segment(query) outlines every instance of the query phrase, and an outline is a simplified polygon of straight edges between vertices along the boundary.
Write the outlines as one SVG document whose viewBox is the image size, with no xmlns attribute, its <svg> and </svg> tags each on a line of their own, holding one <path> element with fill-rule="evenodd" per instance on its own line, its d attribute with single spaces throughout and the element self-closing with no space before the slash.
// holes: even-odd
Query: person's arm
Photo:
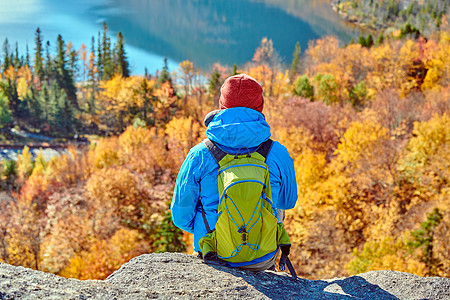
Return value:
<svg viewBox="0 0 450 300">
<path fill-rule="evenodd" d="M 196 208 L 199 200 L 200 188 L 199 184 L 201 167 L 202 163 L 199 161 L 201 159 L 192 148 L 187 157 L 182 165 L 177 177 L 176 183 L 171 205 L 172 217 L 174 225 L 188 232 L 193 233 L 194 227 L 194 219 L 196 212 Z"/>
<path fill-rule="evenodd" d="M 279 196 L 277 206 L 277 208 L 285 210 L 294 208 L 295 205 L 298 198 L 297 189 L 297 185 L 295 172 L 293 160 L 290 156 L 286 148 L 282 145 L 278 143 L 276 151 L 278 159 L 277 162 L 279 166 L 281 180 Z"/>
</svg>

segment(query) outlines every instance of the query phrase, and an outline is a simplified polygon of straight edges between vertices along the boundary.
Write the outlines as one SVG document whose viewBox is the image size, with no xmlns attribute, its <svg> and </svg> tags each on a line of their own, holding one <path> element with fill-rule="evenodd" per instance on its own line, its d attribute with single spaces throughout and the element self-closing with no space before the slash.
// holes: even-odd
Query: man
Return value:
<svg viewBox="0 0 450 300">
<path fill-rule="evenodd" d="M 209 113 L 205 119 L 207 137 L 226 153 L 231 154 L 242 153 L 242 149 L 251 152 L 257 150 L 258 146 L 270 138 L 270 127 L 262 114 L 264 103 L 262 87 L 256 80 L 245 74 L 241 74 L 228 78 L 221 87 L 220 110 Z M 194 250 L 200 253 L 199 240 L 215 227 L 217 220 L 217 214 L 219 199 L 217 177 L 218 164 L 203 142 L 191 149 L 180 170 L 177 179 L 171 206 L 174 224 L 181 229 L 194 234 Z M 266 160 L 269 169 L 272 198 L 275 214 L 280 211 L 293 208 L 297 200 L 297 188 L 293 162 L 286 148 L 279 143 L 274 141 Z M 276 216 L 281 221 L 283 216 Z"/>
</svg>

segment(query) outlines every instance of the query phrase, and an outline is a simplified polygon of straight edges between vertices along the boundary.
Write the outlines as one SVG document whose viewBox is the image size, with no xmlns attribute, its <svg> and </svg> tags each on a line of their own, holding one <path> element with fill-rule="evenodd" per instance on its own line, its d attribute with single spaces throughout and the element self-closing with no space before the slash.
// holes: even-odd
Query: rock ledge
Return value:
<svg viewBox="0 0 450 300">
<path fill-rule="evenodd" d="M 142 255 L 131 260 L 103 281 L 67 279 L 55 275 L 0 263 L 0 299 L 156 299 L 190 299 L 194 298 L 227 299 L 420 299 L 450 299 L 450 279 L 437 277 L 421 277 L 406 273 L 391 271 L 373 271 L 346 278 L 339 278 L 323 280 L 292 279 L 288 274 L 268 271 L 257 273 L 224 267 L 207 265 L 194 256 L 176 253 Z"/>
</svg>

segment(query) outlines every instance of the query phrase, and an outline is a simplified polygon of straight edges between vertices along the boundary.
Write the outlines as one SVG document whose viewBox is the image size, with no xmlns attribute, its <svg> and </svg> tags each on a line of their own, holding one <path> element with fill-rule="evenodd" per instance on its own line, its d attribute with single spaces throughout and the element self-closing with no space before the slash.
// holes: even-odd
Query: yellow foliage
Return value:
<svg viewBox="0 0 450 300">
<path fill-rule="evenodd" d="M 152 135 L 153 135 L 149 129 L 142 127 L 138 127 L 128 126 L 124 133 L 119 136 L 119 142 L 120 146 L 119 155 L 121 156 L 125 154 L 131 155 L 135 153 L 143 147 L 150 147 L 152 143 Z"/>
<path fill-rule="evenodd" d="M 66 277 L 73 277 L 84 280 L 89 279 L 104 279 L 121 266 L 135 256 L 144 253 L 149 250 L 147 245 L 141 241 L 143 239 L 136 230 L 122 228 L 115 233 L 109 240 L 101 240 L 93 244 L 88 251 L 84 251 L 79 254 L 74 256 L 70 261 L 69 266 L 62 271 L 59 275 Z"/>
<path fill-rule="evenodd" d="M 436 115 L 430 120 L 426 122 L 415 122 L 413 133 L 414 137 L 409 141 L 408 148 L 409 152 L 406 157 L 406 162 L 404 162 L 410 166 L 419 167 L 426 164 L 430 156 L 436 153 L 440 147 L 447 147 L 450 143 L 450 117 L 448 114 L 440 115 Z"/>
<path fill-rule="evenodd" d="M 259 66 L 253 67 L 248 70 L 248 74 L 261 84 L 263 88 L 264 94 L 264 96 L 269 96 L 272 88 L 272 83 L 273 77 L 274 75 L 272 70 L 265 64 L 260 64 Z"/>
<path fill-rule="evenodd" d="M 335 153 L 337 156 L 336 162 L 342 167 L 347 167 L 349 163 L 352 164 L 357 163 L 361 157 L 368 158 L 378 153 L 373 152 L 375 144 L 381 139 L 385 140 L 389 138 L 387 129 L 383 127 L 376 122 L 370 119 L 367 119 L 362 122 L 353 122 L 347 130 L 341 140 Z"/>
<path fill-rule="evenodd" d="M 365 242 L 363 251 L 358 251 L 356 248 L 353 252 L 354 259 L 350 261 L 347 267 L 351 275 L 374 270 L 394 270 L 402 272 L 409 272 L 421 276 L 425 276 L 425 264 L 414 258 L 409 252 L 405 243 L 400 239 L 395 240 L 391 237 L 387 237 L 380 241 Z"/>
<path fill-rule="evenodd" d="M 48 177 L 57 182 L 64 183 L 68 184 L 75 183 L 79 180 L 84 180 L 89 173 L 89 167 L 88 156 L 83 153 L 78 153 L 74 147 L 68 147 L 69 154 L 64 154 L 58 157 L 52 157 L 48 163 L 47 170 Z"/>
<path fill-rule="evenodd" d="M 18 154 L 16 165 L 17 169 L 17 173 L 20 180 L 23 180 L 30 176 L 33 170 L 33 165 L 32 161 L 31 154 L 29 151 L 29 147 L 25 146 L 21 154 L 19 156 Z"/>
<path fill-rule="evenodd" d="M 121 168 L 110 168 L 106 169 L 102 169 L 91 175 L 91 176 L 86 184 L 86 189 L 90 198 L 94 201 L 98 202 L 115 210 L 119 213 L 123 210 L 126 211 L 134 209 L 140 199 L 140 196 L 137 183 L 135 177 L 127 169 Z"/>
<path fill-rule="evenodd" d="M 415 68 L 414 61 L 420 57 L 420 53 L 418 44 L 411 40 L 407 40 L 404 44 L 399 41 L 384 43 L 376 47 L 373 47 L 370 53 L 374 64 L 371 69 L 371 71 L 367 76 L 367 85 L 373 95 L 386 89 L 392 88 L 397 90 L 402 95 L 406 95 L 414 89 L 418 87 L 418 83 L 416 78 L 410 76 L 409 72 Z"/>
<path fill-rule="evenodd" d="M 428 70 L 422 86 L 422 90 L 435 89 L 439 89 L 448 86 L 450 82 L 450 59 L 448 53 L 450 53 L 450 42 L 444 38 L 440 38 L 442 39 L 438 42 L 432 40 L 427 43 L 425 49 L 425 66 Z"/>
<path fill-rule="evenodd" d="M 118 139 L 115 137 L 111 138 L 104 138 L 99 140 L 93 147 L 89 152 L 89 161 L 92 166 L 98 168 L 106 168 L 115 165 L 119 163 L 119 157 L 118 152 L 119 150 Z"/>
<path fill-rule="evenodd" d="M 135 90 L 139 89 L 140 83 L 140 78 L 136 76 L 129 77 L 125 78 L 120 75 L 115 75 L 112 79 L 105 81 L 101 81 L 99 88 L 101 89 L 99 93 L 99 100 L 104 103 L 106 110 L 110 110 L 118 112 L 123 111 L 130 107 L 135 105 Z"/>
<path fill-rule="evenodd" d="M 206 131 L 204 127 L 190 117 L 182 117 L 173 119 L 168 123 L 165 131 L 168 137 L 169 147 L 173 157 L 177 161 L 181 164 L 191 148 L 202 140 L 205 136 Z"/>
</svg>

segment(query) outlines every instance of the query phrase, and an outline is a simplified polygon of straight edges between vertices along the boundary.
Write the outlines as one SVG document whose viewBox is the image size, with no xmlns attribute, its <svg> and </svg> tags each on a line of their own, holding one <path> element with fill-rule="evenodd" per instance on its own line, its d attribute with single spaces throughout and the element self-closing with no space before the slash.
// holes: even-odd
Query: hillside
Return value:
<svg viewBox="0 0 450 300">
<path fill-rule="evenodd" d="M 450 11 L 450 1 L 446 0 L 428 0 L 424 1 L 410 0 L 397 0 L 383 1 L 361 0 L 352 0 L 350 1 L 340 0 L 331 1 L 333 9 L 341 15 L 345 20 L 373 29 L 383 31 L 390 28 L 395 29 L 405 28 L 406 24 L 409 24 L 410 28 L 416 29 L 423 35 L 428 37 L 437 32 L 448 30 L 449 26 L 447 19 Z"/>
<path fill-rule="evenodd" d="M 175 253 L 141 255 L 131 260 L 103 281 L 67 279 L 46 273 L 0 263 L 0 299 L 55 299 L 59 298 L 70 299 L 178 299 L 206 298 L 213 299 L 233 298 L 238 299 L 330 299 L 446 299 L 450 298 L 450 279 L 433 277 L 425 278 L 405 273 L 390 271 L 374 271 L 346 278 L 338 278 L 327 280 L 319 280 L 293 279 L 284 273 L 269 272 L 253 272 L 208 265 L 193 256 Z"/>
</svg>

